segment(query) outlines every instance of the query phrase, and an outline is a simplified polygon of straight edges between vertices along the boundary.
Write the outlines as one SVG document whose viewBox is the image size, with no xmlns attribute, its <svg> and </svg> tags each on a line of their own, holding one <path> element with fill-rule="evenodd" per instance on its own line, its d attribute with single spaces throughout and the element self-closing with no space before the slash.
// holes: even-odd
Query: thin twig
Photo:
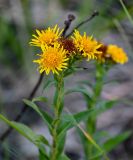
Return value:
<svg viewBox="0 0 133 160">
<path fill-rule="evenodd" d="M 66 38 L 73 34 L 74 30 L 79 28 L 80 27 L 94 18 L 94 17 L 99 15 L 99 12 L 98 11 L 94 11 L 90 17 L 80 23 L 75 27 L 74 28 L 66 37 Z"/>
<path fill-rule="evenodd" d="M 31 100 L 34 96 L 40 85 L 42 81 L 44 74 L 41 74 L 37 82 L 29 96 L 28 99 Z M 28 108 L 26 104 L 23 104 L 22 110 L 20 112 L 16 117 L 14 120 L 14 121 L 18 121 L 16 122 L 20 121 L 20 120 L 24 114 L 27 110 Z M 14 129 L 10 127 L 2 134 L 1 138 L 0 136 L 0 141 L 4 141 L 4 139 L 6 139 L 12 131 Z"/>
</svg>

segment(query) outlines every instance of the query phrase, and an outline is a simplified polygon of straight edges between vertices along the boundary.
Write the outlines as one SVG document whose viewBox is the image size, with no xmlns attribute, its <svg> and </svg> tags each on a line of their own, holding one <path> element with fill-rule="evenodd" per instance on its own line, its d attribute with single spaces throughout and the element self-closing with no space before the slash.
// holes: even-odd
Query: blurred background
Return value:
<svg viewBox="0 0 133 160">
<path fill-rule="evenodd" d="M 98 118 L 97 126 L 98 130 L 106 130 L 112 135 L 118 134 L 129 129 L 133 132 L 133 108 L 132 104 L 133 96 L 133 22 L 132 18 L 133 16 L 133 0 L 127 0 L 123 1 L 128 10 L 128 13 L 125 12 L 119 0 L 41 0 L 0 0 L 0 112 L 10 119 L 14 119 L 20 111 L 22 107 L 22 99 L 28 97 L 32 89 L 38 80 L 39 74 L 36 68 L 36 65 L 32 63 L 36 53 L 38 53 L 37 49 L 29 46 L 30 39 L 36 28 L 41 29 L 58 24 L 62 29 L 64 26 L 64 20 L 67 18 L 68 14 L 73 14 L 76 16 L 76 20 L 72 24 L 70 30 L 66 33 L 69 33 L 74 26 L 91 15 L 94 10 L 98 10 L 100 14 L 91 21 L 79 28 L 82 34 L 85 30 L 89 35 L 93 35 L 97 39 L 107 44 L 111 43 L 121 46 L 127 53 L 129 57 L 129 61 L 125 66 L 117 65 L 111 69 L 107 76 L 107 82 L 102 93 L 102 98 L 109 99 L 119 98 L 120 102 L 116 106 L 102 114 Z M 37 149 L 29 142 L 17 133 L 14 131 L 2 142 L 0 142 L 0 160 L 37 160 Z M 119 145 L 109 154 L 111 160 L 133 160 L 133 133 L 129 138 Z M 73 129 L 68 132 L 68 138 L 65 150 L 72 160 L 82 159 L 82 147 L 77 136 L 75 136 L 75 130 Z M 50 139 L 47 129 L 42 123 L 41 119 L 32 111 L 30 110 L 26 112 L 21 121 L 31 127 L 35 132 L 45 134 Z M 85 80 L 88 79 L 88 81 L 93 79 L 93 75 L 94 69 L 93 65 L 85 63 L 80 65 L 87 66 L 89 70 L 86 70 L 81 73 L 76 73 L 68 79 L 66 84 L 68 88 L 75 85 L 77 81 Z M 73 94 L 75 95 L 67 96 L 65 100 L 66 105 L 72 113 L 74 113 L 85 109 L 85 103 L 81 95 L 77 93 Z M 51 87 L 49 92 L 44 93 L 41 87 L 36 94 L 38 96 L 45 95 L 49 97 L 53 95 L 53 88 Z M 5 123 L 0 122 L 0 137 L 8 127 Z M 42 108 L 49 110 L 47 104 Z M 115 83 L 110 83 L 111 80 Z M 47 79 L 45 76 L 44 81 Z"/>
</svg>

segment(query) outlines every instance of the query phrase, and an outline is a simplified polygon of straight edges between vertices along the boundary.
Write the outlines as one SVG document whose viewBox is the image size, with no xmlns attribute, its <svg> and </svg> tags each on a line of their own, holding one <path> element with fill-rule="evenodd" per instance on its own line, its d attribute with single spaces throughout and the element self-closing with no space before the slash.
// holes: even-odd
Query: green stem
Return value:
<svg viewBox="0 0 133 160">
<path fill-rule="evenodd" d="M 55 118 L 53 124 L 53 128 L 52 132 L 53 142 L 51 150 L 51 160 L 57 160 L 58 158 L 58 148 L 57 135 L 58 137 L 57 131 L 60 121 L 60 117 L 62 112 L 64 101 L 64 85 L 63 76 L 58 76 L 60 77 L 55 77 L 56 84 L 56 88 L 54 100 L 54 110 Z"/>
<path fill-rule="evenodd" d="M 100 97 L 103 86 L 103 79 L 105 74 L 105 70 L 104 67 L 99 64 L 96 64 L 96 83 L 93 89 L 93 95 L 88 107 L 88 109 L 90 109 L 94 108 L 99 99 L 99 97 Z M 97 120 L 95 116 L 94 117 L 88 118 L 87 122 L 86 123 L 86 129 L 89 134 L 93 137 L 94 134 L 96 129 L 96 120 Z M 92 156 L 93 150 L 93 146 L 90 142 L 86 141 L 85 148 L 84 147 L 86 158 L 86 160 L 90 160 L 88 159 Z"/>
</svg>

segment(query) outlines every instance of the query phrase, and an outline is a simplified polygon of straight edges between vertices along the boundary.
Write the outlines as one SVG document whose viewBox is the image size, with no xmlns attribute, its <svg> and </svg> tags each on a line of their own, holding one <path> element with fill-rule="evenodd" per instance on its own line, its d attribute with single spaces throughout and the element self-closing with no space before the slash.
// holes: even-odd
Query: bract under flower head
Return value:
<svg viewBox="0 0 133 160">
<path fill-rule="evenodd" d="M 57 25 L 54 26 L 56 27 L 51 28 L 49 27 L 48 29 L 39 31 L 40 30 L 36 30 L 37 34 L 38 35 L 31 35 L 35 38 L 31 39 L 31 40 L 30 44 L 34 46 L 42 47 L 40 46 L 43 45 L 52 45 L 59 39 L 61 35 L 63 30 L 60 31 Z"/>
<path fill-rule="evenodd" d="M 119 47 L 116 45 L 108 45 L 107 49 L 106 54 L 110 55 L 113 61 L 116 63 L 124 64 L 125 63 L 128 61 L 128 58 L 126 54 L 123 49 Z"/>
<path fill-rule="evenodd" d="M 79 32 L 80 31 L 75 30 L 74 35 L 72 38 L 76 47 L 77 47 L 84 57 L 87 57 L 87 60 L 94 59 L 95 59 L 97 54 L 101 54 L 102 52 L 98 50 L 100 48 L 101 44 L 97 44 L 99 43 L 91 37 L 88 37 L 84 31 L 84 35 L 82 37 Z"/>
<path fill-rule="evenodd" d="M 45 71 L 47 75 L 51 72 L 49 71 L 51 71 L 56 74 L 59 74 L 59 71 L 61 71 L 66 68 L 67 68 L 67 64 L 68 58 L 66 56 L 67 53 L 66 50 L 62 49 L 64 48 L 62 47 L 58 44 L 54 44 L 54 46 L 48 46 L 46 45 L 42 46 L 42 49 L 43 53 L 38 55 L 40 56 L 40 58 L 36 60 L 32 61 L 39 64 L 39 69 L 40 73 L 44 72 Z"/>
</svg>

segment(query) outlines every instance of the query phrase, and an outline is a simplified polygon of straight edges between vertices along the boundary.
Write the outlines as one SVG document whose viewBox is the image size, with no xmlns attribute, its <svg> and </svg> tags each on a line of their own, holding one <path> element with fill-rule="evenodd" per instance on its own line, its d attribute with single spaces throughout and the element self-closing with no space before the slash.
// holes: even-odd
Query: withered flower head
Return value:
<svg viewBox="0 0 133 160">
<path fill-rule="evenodd" d="M 62 47 L 63 45 L 63 47 L 67 52 L 68 50 L 67 55 L 75 54 L 77 50 L 74 44 L 72 39 L 66 38 L 61 38 L 60 37 L 59 42 L 61 45 Z"/>
<path fill-rule="evenodd" d="M 100 48 L 98 48 L 98 51 L 101 51 L 101 54 L 97 54 L 97 60 L 100 62 L 104 63 L 105 61 L 110 59 L 112 57 L 108 54 L 107 53 L 107 45 L 103 44 L 100 42 L 98 43 L 101 44 Z"/>
</svg>

